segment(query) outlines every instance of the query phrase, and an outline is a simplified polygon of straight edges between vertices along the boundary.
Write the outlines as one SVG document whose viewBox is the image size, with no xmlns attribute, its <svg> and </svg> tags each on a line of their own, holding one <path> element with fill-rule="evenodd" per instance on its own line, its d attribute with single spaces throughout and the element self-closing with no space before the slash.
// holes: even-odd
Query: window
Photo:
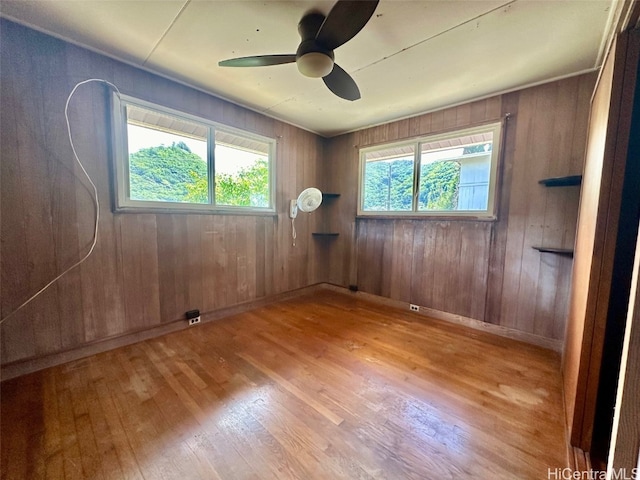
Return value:
<svg viewBox="0 0 640 480">
<path fill-rule="evenodd" d="M 360 197 L 358 215 L 413 216 L 417 215 L 434 216 L 465 216 L 495 218 L 494 200 L 500 133 L 500 123 L 421 138 L 410 141 L 360 149 Z"/>
<path fill-rule="evenodd" d="M 272 166 L 275 155 L 275 140 L 235 129 L 167 108 L 121 95 L 114 97 L 114 118 L 116 211 L 140 210 L 228 211 L 239 213 L 275 212 L 273 190 L 274 183 Z"/>
</svg>

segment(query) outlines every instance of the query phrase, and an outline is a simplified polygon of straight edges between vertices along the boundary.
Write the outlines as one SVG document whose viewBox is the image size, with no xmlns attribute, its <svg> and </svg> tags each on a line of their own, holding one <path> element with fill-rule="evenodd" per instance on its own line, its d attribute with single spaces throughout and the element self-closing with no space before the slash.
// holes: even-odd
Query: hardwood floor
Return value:
<svg viewBox="0 0 640 480">
<path fill-rule="evenodd" d="M 330 291 L 308 295 L 1 383 L 1 470 L 3 479 L 73 478 L 110 479 L 338 479 L 548 479 L 548 469 L 566 468 L 559 357 L 550 351 L 397 310 Z"/>
</svg>

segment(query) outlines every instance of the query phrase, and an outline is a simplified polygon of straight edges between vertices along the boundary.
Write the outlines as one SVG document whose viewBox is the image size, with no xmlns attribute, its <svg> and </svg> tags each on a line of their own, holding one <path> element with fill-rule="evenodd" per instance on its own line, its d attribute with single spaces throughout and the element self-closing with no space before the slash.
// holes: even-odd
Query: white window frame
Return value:
<svg viewBox="0 0 640 480">
<path fill-rule="evenodd" d="M 501 143 L 502 122 L 496 122 L 472 127 L 459 129 L 437 134 L 417 137 L 407 140 L 376 145 L 359 149 L 359 179 L 357 216 L 362 217 L 417 217 L 495 220 L 497 216 L 497 201 L 496 196 Z M 488 132 L 493 132 L 490 173 L 487 206 L 487 210 L 418 210 L 421 147 L 422 143 L 428 143 Z M 366 153 L 402 146 L 412 146 L 414 150 L 414 168 L 412 210 L 402 211 L 380 211 L 364 210 L 364 196 Z"/>
<path fill-rule="evenodd" d="M 114 196 L 114 212 L 150 212 L 218 213 L 260 215 L 276 215 L 276 181 L 275 176 L 276 154 L 276 139 L 271 138 L 225 125 L 200 117 L 123 94 L 114 93 L 112 98 L 113 164 Z M 129 159 L 126 108 L 127 105 L 153 110 L 191 122 L 199 123 L 208 129 L 207 148 L 207 167 L 210 203 L 194 203 L 140 200 L 131 199 L 129 192 Z M 265 207 L 219 205 L 215 204 L 215 131 L 224 132 L 268 144 L 269 188 L 269 205 Z"/>
</svg>

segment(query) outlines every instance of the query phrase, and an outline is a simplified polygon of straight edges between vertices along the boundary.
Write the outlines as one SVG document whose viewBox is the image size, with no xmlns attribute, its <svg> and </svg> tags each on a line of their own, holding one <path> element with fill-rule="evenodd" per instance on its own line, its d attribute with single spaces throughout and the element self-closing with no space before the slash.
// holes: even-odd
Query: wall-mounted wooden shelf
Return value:
<svg viewBox="0 0 640 480">
<path fill-rule="evenodd" d="M 312 232 L 312 236 L 316 238 L 325 238 L 329 239 L 338 237 L 340 233 L 332 232 Z M 341 193 L 329 193 L 323 192 L 322 194 L 323 200 L 332 200 L 340 197 Z M 330 229 L 325 222 L 324 228 Z"/>
<path fill-rule="evenodd" d="M 547 187 L 556 187 L 577 186 L 581 185 L 582 179 L 582 175 L 572 175 L 568 176 L 547 178 L 539 180 L 539 183 Z M 573 258 L 575 252 L 571 249 L 559 248 L 552 247 L 532 246 L 532 248 L 542 253 L 550 253 Z"/>
<path fill-rule="evenodd" d="M 550 247 L 534 246 L 532 248 L 542 253 L 551 253 L 559 255 L 566 256 L 573 258 L 574 252 L 572 249 L 567 249 Z"/>
<path fill-rule="evenodd" d="M 570 176 L 556 177 L 539 180 L 539 183 L 547 187 L 577 186 L 581 184 L 582 180 L 582 175 L 572 175 Z"/>
</svg>

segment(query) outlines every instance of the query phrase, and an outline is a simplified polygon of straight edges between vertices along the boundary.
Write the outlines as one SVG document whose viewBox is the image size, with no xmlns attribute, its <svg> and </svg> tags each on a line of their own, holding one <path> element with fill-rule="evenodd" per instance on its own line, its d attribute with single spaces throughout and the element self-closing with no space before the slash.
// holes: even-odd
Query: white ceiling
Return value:
<svg viewBox="0 0 640 480">
<path fill-rule="evenodd" d="M 314 8 L 328 14 L 334 1 L 305 1 L 103 0 L 1 0 L 0 15 L 174 79 L 327 137 L 448 106 L 597 68 L 610 33 L 614 0 L 479 0 L 413 1 L 381 0 L 371 20 L 358 35 L 335 51 L 337 64 L 351 74 L 359 86 L 362 98 L 352 103 L 334 96 L 319 79 L 310 79 L 299 74 L 294 64 L 255 68 L 224 68 L 217 65 L 220 60 L 242 56 L 295 52 L 299 41 L 296 24 L 305 13 Z"/>
</svg>

